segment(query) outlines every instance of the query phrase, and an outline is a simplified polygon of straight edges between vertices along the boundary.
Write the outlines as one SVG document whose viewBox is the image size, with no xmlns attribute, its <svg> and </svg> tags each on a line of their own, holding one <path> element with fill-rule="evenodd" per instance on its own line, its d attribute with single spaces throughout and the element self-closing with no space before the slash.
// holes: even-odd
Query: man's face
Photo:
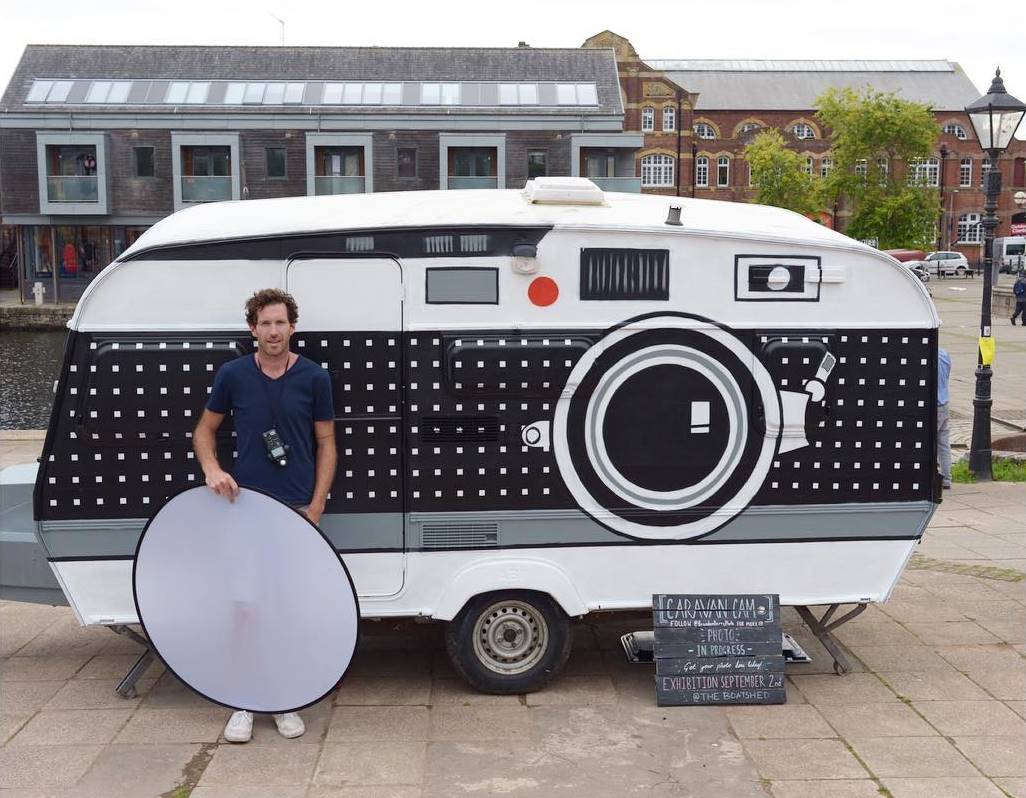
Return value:
<svg viewBox="0 0 1026 798">
<path fill-rule="evenodd" d="M 278 303 L 265 306 L 258 312 L 256 324 L 250 326 L 251 333 L 258 342 L 259 351 L 269 356 L 277 356 L 288 350 L 289 339 L 295 330 L 295 326 L 289 322 L 286 306 L 282 303 Z"/>
</svg>

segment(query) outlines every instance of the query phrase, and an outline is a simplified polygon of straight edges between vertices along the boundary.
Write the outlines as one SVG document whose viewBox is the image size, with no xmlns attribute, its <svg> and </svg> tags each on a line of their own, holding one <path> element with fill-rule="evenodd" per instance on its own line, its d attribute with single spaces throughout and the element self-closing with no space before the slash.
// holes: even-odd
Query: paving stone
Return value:
<svg viewBox="0 0 1026 798">
<path fill-rule="evenodd" d="M 435 678 L 432 682 L 430 697 L 431 706 L 448 705 L 509 705 L 516 706 L 521 704 L 520 697 L 516 695 L 494 695 L 481 692 L 471 687 L 461 678 Z"/>
<path fill-rule="evenodd" d="M 34 745 L 39 746 L 47 745 L 92 744 L 105 744 L 111 742 L 120 729 L 124 726 L 133 710 L 128 708 L 117 710 L 72 710 L 42 711 L 38 713 L 7 743 L 12 746 Z"/>
<path fill-rule="evenodd" d="M 286 786 L 282 785 L 265 786 L 251 785 L 223 785 L 199 786 L 189 793 L 189 798 L 304 798 L 308 795 L 307 790 L 307 784 Z M 338 792 L 325 793 L 325 796 L 337 796 Z"/>
<path fill-rule="evenodd" d="M 218 706 L 209 706 L 205 708 L 171 709 L 152 709 L 140 708 L 129 721 L 116 738 L 117 743 L 196 743 L 217 741 L 230 715 L 230 711 Z"/>
<path fill-rule="evenodd" d="M 0 680 L 7 682 L 65 680 L 70 678 L 90 660 L 88 655 L 80 654 L 78 655 L 60 656 L 56 655 L 31 657 L 25 656 L 14 656 L 0 661 Z"/>
<path fill-rule="evenodd" d="M 339 706 L 334 709 L 325 739 L 330 742 L 389 741 L 424 741 L 428 739 L 429 712 L 428 707 L 418 706 Z"/>
<path fill-rule="evenodd" d="M 898 700 L 894 693 L 873 674 L 850 673 L 842 676 L 832 675 L 816 675 L 791 677 L 798 688 L 810 703 L 817 706 L 829 704 L 854 704 L 894 702 Z"/>
<path fill-rule="evenodd" d="M 303 720 L 306 731 L 300 738 L 287 739 L 281 736 L 271 715 L 263 714 L 255 716 L 251 743 L 256 745 L 285 746 L 298 742 L 305 744 L 317 744 L 323 741 L 331 721 L 333 706 L 330 699 L 326 698 L 316 704 L 301 710 L 299 714 Z M 227 713 L 224 720 L 226 724 L 228 717 Z"/>
<path fill-rule="evenodd" d="M 857 780 L 814 780 L 792 781 L 774 781 L 771 785 L 771 791 L 774 798 L 881 798 L 876 782 L 869 779 Z"/>
<path fill-rule="evenodd" d="M 121 681 L 140 656 L 137 652 L 133 654 L 100 654 L 93 657 L 76 673 L 74 678 L 81 679 L 100 679 L 112 681 L 116 683 Z M 154 660 L 145 673 L 145 678 L 157 680 L 166 670 L 159 660 Z"/>
<path fill-rule="evenodd" d="M 837 736 L 818 711 L 812 705 L 784 705 L 729 707 L 725 710 L 730 723 L 738 737 L 742 739 L 768 739 L 833 738 Z"/>
<path fill-rule="evenodd" d="M 313 787 L 306 794 L 306 798 L 422 798 L 423 793 L 420 786 L 402 785 L 379 785 L 375 786 L 362 786 L 326 788 Z"/>
<path fill-rule="evenodd" d="M 6 714 L 19 714 L 35 712 L 41 708 L 59 691 L 65 682 L 60 681 L 30 682 L 9 682 L 0 679 L 0 709 Z"/>
<path fill-rule="evenodd" d="M 1018 701 L 1005 701 L 1004 703 L 1017 714 L 1021 717 L 1026 718 L 1026 701 L 1020 700 Z"/>
<path fill-rule="evenodd" d="M 944 671 L 902 672 L 883 672 L 878 675 L 902 698 L 915 701 L 942 700 L 984 700 L 989 698 L 988 694 L 966 676 L 954 670 Z"/>
<path fill-rule="evenodd" d="M 164 672 L 150 688 L 143 697 L 141 707 L 148 709 L 190 708 L 188 707 L 205 708 L 210 706 L 211 702 L 180 681 L 171 672 Z M 148 677 L 151 671 L 147 671 Z"/>
<path fill-rule="evenodd" d="M 91 656 L 101 652 L 106 644 L 110 632 L 101 627 L 82 627 L 72 615 L 67 615 L 51 625 L 18 652 L 22 656 Z"/>
<path fill-rule="evenodd" d="M 887 704 L 843 705 L 821 705 L 819 710 L 828 723 L 844 738 L 861 737 L 904 737 L 937 735 L 937 732 L 911 709 L 903 703 Z"/>
<path fill-rule="evenodd" d="M 291 741 L 292 745 L 279 747 L 253 744 L 239 745 L 224 744 L 218 747 L 199 780 L 199 786 L 254 786 L 261 787 L 306 785 L 312 777 L 319 752 L 317 745 L 303 743 L 300 739 Z"/>
<path fill-rule="evenodd" d="M 400 679 L 375 677 L 346 677 L 335 698 L 335 703 L 339 705 L 427 705 L 430 697 L 431 687 L 431 678 L 425 675 Z"/>
<path fill-rule="evenodd" d="M 840 740 L 743 740 L 743 746 L 752 758 L 759 773 L 765 779 L 859 779 L 867 776 L 864 769 Z"/>
<path fill-rule="evenodd" d="M 527 706 L 439 706 L 431 708 L 430 717 L 430 739 L 434 741 L 465 741 L 470 742 L 495 739 L 512 741 L 528 739 L 531 733 L 531 722 Z"/>
<path fill-rule="evenodd" d="M 81 777 L 104 748 L 100 745 L 70 745 L 61 747 L 47 746 L 6 746 L 0 750 L 0 788 L 51 788 L 71 785 Z"/>
<path fill-rule="evenodd" d="M 912 706 L 943 734 L 950 737 L 959 736 L 1009 736 L 1020 735 L 1026 737 L 1026 722 L 1000 701 L 929 701 L 927 702 L 915 702 Z"/>
<path fill-rule="evenodd" d="M 908 622 L 905 626 L 925 644 L 930 645 L 953 645 L 978 643 L 983 644 L 988 644 L 1001 642 L 997 637 L 973 621 L 961 620 L 942 622 Z"/>
<path fill-rule="evenodd" d="M 66 682 L 45 705 L 45 709 L 114 709 L 133 708 L 139 704 L 144 696 L 154 684 L 152 679 L 143 679 L 136 684 L 137 697 L 130 699 L 123 698 L 115 692 L 116 682 L 103 680 L 71 680 Z"/>
<path fill-rule="evenodd" d="M 993 781 L 1008 794 L 1014 798 L 1026 798 L 1026 779 L 1022 778 L 998 778 Z"/>
<path fill-rule="evenodd" d="M 858 646 L 856 656 L 873 672 L 891 671 L 954 671 L 954 667 L 929 647 L 924 645 L 914 646 Z"/>
<path fill-rule="evenodd" d="M 991 777 L 1026 777 L 1026 735 L 1019 734 L 1011 737 L 996 736 L 986 737 L 954 737 L 955 744 L 982 772 Z"/>
<path fill-rule="evenodd" d="M 90 795 L 103 796 L 107 798 L 137 798 L 141 796 L 157 796 L 170 792 L 183 782 L 183 771 L 200 749 L 200 745 L 126 745 L 112 744 L 105 747 L 84 776 L 74 787 L 75 797 Z"/>
<path fill-rule="evenodd" d="M 835 633 L 837 638 L 846 646 L 850 648 L 856 648 L 861 645 L 894 645 L 913 646 L 920 645 L 919 641 L 906 629 L 894 620 L 880 613 L 871 620 L 866 620 L 861 616 L 855 620 L 845 624 L 838 628 Z M 890 606 L 885 603 L 884 607 Z"/>
<path fill-rule="evenodd" d="M 967 674 L 970 679 L 980 686 L 995 698 L 1002 700 L 1014 700 L 1021 699 L 1026 693 L 1026 667 L 1017 667 L 1009 669 L 972 669 Z"/>
<path fill-rule="evenodd" d="M 426 742 L 395 742 L 383 747 L 378 741 L 358 743 L 324 743 L 313 781 L 316 786 L 361 786 L 399 784 L 420 785 L 423 777 L 426 751 Z"/>
<path fill-rule="evenodd" d="M 354 658 L 345 677 L 376 677 L 396 675 L 408 676 L 415 675 L 428 676 L 432 671 L 432 659 L 428 652 L 420 651 L 411 651 L 399 652 L 387 650 L 383 651 L 366 651 L 360 650 Z"/>
<path fill-rule="evenodd" d="M 884 778 L 883 783 L 894 798 L 1003 798 L 1003 794 L 990 780 L 981 777 L 949 778 Z"/>
<path fill-rule="evenodd" d="M 555 679 L 538 692 L 527 694 L 526 699 L 528 706 L 544 706 L 556 704 L 581 705 L 592 705 L 606 703 L 616 703 L 619 698 L 610 676 L 562 676 Z"/>
<path fill-rule="evenodd" d="M 569 659 L 561 674 L 569 676 L 608 675 L 609 671 L 603 655 L 609 653 L 596 650 L 573 650 Z"/>
<path fill-rule="evenodd" d="M 979 775 L 974 767 L 946 740 L 940 737 L 908 737 L 902 738 L 889 737 L 885 738 L 852 738 L 847 740 L 872 773 L 879 777 L 965 777 Z"/>
<path fill-rule="evenodd" d="M 999 644 L 995 645 L 955 645 L 935 647 L 936 652 L 960 671 L 967 672 L 978 670 L 998 670 L 1022 668 L 1026 665 L 1026 661 L 1008 645 Z"/>
<path fill-rule="evenodd" d="M 1021 608 L 1013 614 L 1013 619 L 1000 620 L 985 618 L 975 620 L 978 624 L 993 634 L 1002 641 L 1008 643 L 1021 643 L 1026 642 L 1026 626 L 1021 619 L 1023 612 Z"/>
<path fill-rule="evenodd" d="M 2 745 L 22 727 L 26 724 L 33 715 L 33 713 L 28 711 L 19 713 L 5 713 L 0 714 L 0 745 Z"/>
</svg>

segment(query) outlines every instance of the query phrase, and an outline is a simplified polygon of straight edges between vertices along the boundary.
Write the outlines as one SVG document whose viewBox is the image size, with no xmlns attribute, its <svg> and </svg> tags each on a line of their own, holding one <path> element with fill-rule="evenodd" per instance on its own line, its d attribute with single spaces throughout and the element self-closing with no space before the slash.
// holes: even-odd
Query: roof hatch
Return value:
<svg viewBox="0 0 1026 798">
<path fill-rule="evenodd" d="M 531 203 L 593 205 L 601 205 L 605 203 L 603 191 L 594 183 L 586 178 L 576 177 L 540 177 L 528 181 L 522 193 L 525 199 Z"/>
</svg>

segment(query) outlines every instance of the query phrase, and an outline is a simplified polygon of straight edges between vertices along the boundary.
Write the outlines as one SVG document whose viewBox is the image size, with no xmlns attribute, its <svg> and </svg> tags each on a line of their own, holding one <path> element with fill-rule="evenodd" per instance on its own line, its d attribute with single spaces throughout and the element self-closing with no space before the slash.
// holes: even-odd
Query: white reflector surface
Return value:
<svg viewBox="0 0 1026 798">
<path fill-rule="evenodd" d="M 206 487 L 195 487 L 172 497 L 149 522 L 138 545 L 132 583 L 139 617 L 155 651 L 178 678 L 204 697 L 232 708 L 263 712 L 290 712 L 320 700 L 338 684 L 352 660 L 357 644 L 359 609 L 351 577 L 328 539 L 300 513 L 264 493 L 243 488 L 233 504 Z"/>
</svg>

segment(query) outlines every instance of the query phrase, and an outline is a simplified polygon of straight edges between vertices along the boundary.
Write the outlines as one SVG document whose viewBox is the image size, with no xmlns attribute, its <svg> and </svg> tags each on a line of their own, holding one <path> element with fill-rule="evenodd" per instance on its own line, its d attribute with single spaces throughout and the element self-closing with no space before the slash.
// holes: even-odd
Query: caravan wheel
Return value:
<svg viewBox="0 0 1026 798">
<path fill-rule="evenodd" d="M 472 686 L 484 692 L 496 694 L 513 694 L 536 691 L 562 669 L 569 656 L 571 645 L 569 620 L 559 605 L 546 594 L 523 591 L 508 591 L 481 595 L 472 599 L 446 628 L 446 648 L 455 670 Z"/>
</svg>

